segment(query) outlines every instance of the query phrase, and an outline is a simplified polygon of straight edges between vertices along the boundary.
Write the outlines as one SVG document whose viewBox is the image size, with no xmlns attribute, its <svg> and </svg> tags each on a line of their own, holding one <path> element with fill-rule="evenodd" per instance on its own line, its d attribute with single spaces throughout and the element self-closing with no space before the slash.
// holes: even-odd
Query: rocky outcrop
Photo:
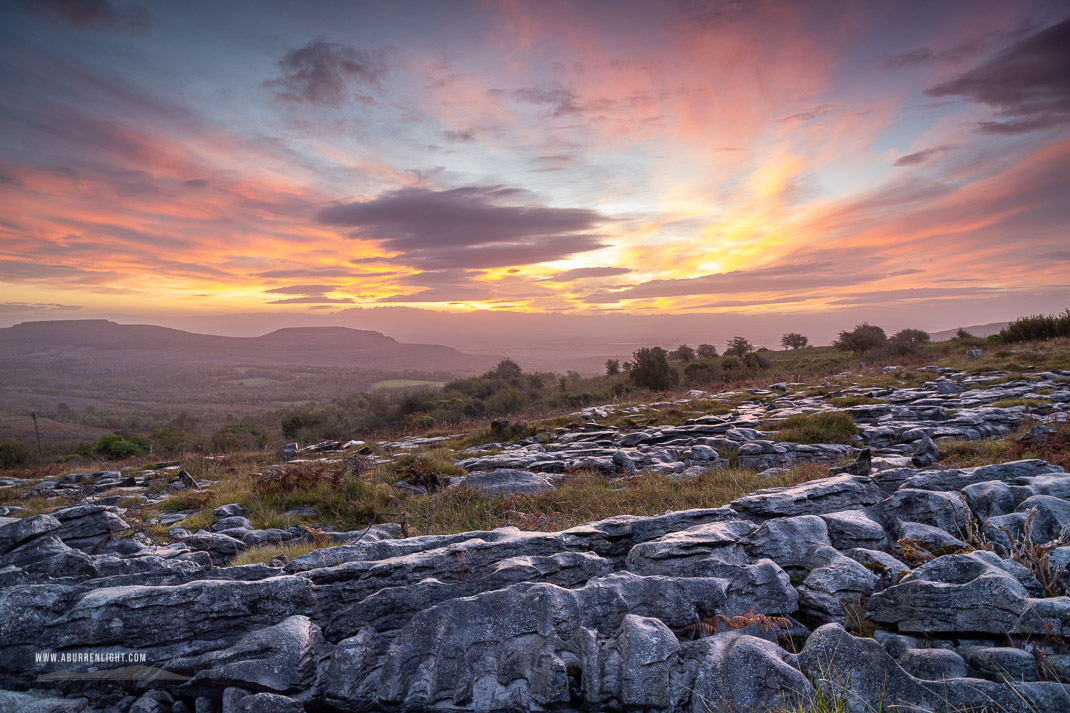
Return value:
<svg viewBox="0 0 1070 713">
<path fill-rule="evenodd" d="M 219 567 L 206 543 L 228 532 L 255 531 L 238 505 L 216 511 L 217 532 L 188 536 L 172 547 L 148 551 L 111 542 L 109 553 L 83 552 L 64 541 L 102 536 L 122 513 L 91 507 L 0 524 L 0 572 L 9 582 L 0 593 L 0 676 L 7 699 L 33 710 L 144 710 L 357 711 L 553 709 L 696 711 L 806 705 L 819 695 L 844 700 L 848 710 L 863 711 L 875 701 L 933 711 L 987 706 L 1010 711 L 1057 711 L 1070 693 L 1070 672 L 1059 657 L 1070 638 L 1070 597 L 1047 595 L 1033 571 L 967 535 L 967 527 L 1030 512 L 1044 537 L 1063 527 L 1070 490 L 1070 475 L 1039 461 L 1021 461 L 973 469 L 900 473 L 891 478 L 844 475 L 750 494 L 726 508 L 673 512 L 653 517 L 620 516 L 555 533 L 523 532 L 514 528 L 394 540 L 384 529 L 369 530 L 357 541 L 320 549 L 282 566 Z M 925 550 L 927 562 L 909 561 L 899 534 L 929 529 L 973 546 L 947 553 Z M 105 665 L 116 672 L 106 682 L 86 656 L 101 652 L 138 653 L 139 665 Z M 48 698 L 32 692 L 40 678 L 67 681 Z M 863 617 L 878 627 L 878 638 L 860 638 L 856 625 Z M 35 661 L 36 650 L 66 655 L 55 661 Z M 103 691 L 125 687 L 122 707 Z M 1051 560 L 1065 568 L 1070 558 L 1057 551 Z"/>
</svg>

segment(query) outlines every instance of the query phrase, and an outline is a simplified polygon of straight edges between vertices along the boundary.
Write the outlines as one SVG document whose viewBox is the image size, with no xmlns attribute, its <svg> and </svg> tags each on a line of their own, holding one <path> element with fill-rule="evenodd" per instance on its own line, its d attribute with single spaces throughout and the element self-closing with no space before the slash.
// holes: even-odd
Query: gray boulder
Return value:
<svg viewBox="0 0 1070 713">
<path fill-rule="evenodd" d="M 172 660 L 167 668 L 176 672 L 196 674 L 186 686 L 197 692 L 221 691 L 228 687 L 236 686 L 251 690 L 279 693 L 297 693 L 311 688 L 314 682 L 318 665 L 327 652 L 327 647 L 319 628 L 306 616 L 296 615 L 287 618 L 275 625 L 246 634 L 229 648 L 192 658 Z"/>
<path fill-rule="evenodd" d="M 561 476 L 515 469 L 501 468 L 491 471 L 474 471 L 463 477 L 451 478 L 450 487 L 465 487 L 477 490 L 493 497 L 499 497 L 517 495 L 535 495 L 556 490 L 555 484 Z"/>
<path fill-rule="evenodd" d="M 803 516 L 775 518 L 764 522 L 759 528 L 745 537 L 741 541 L 748 555 L 755 558 L 766 557 L 784 568 L 806 568 L 812 552 L 817 548 L 832 546 L 824 520 L 815 515 L 801 515 Z"/>
<path fill-rule="evenodd" d="M 796 657 L 770 641 L 734 632 L 725 632 L 699 642 L 706 648 L 706 655 L 699 666 L 691 699 L 691 713 L 728 710 L 750 711 L 754 710 L 808 708 L 814 700 L 814 689 L 805 675 L 799 670 Z"/>
<path fill-rule="evenodd" d="M 874 520 L 863 510 L 847 510 L 819 515 L 826 524 L 829 537 L 833 546 L 842 550 L 854 548 L 872 548 L 882 545 L 887 538 L 884 528 Z"/>
<path fill-rule="evenodd" d="M 56 511 L 51 514 L 60 522 L 60 528 L 52 532 L 70 546 L 88 552 L 96 551 L 111 539 L 112 533 L 129 529 L 129 525 L 119 516 L 117 507 L 94 505 L 81 505 Z"/>
<path fill-rule="evenodd" d="M 59 521 L 51 515 L 42 514 L 12 521 L 6 524 L 0 525 L 0 555 L 4 554 L 18 546 L 30 540 L 59 529 L 61 525 Z"/>
<path fill-rule="evenodd" d="M 903 652 L 898 658 L 898 663 L 906 672 L 919 679 L 933 681 L 940 681 L 950 678 L 959 678 L 967 676 L 967 667 L 963 657 L 951 650 L 936 648 L 911 648 Z"/>
<path fill-rule="evenodd" d="M 914 451 L 911 458 L 911 463 L 918 468 L 927 468 L 932 466 L 939 462 L 941 456 L 938 448 L 934 441 L 927 435 L 916 442 Z"/>
<path fill-rule="evenodd" d="M 765 518 L 827 513 L 868 507 L 876 504 L 884 498 L 880 489 L 869 477 L 843 475 L 784 488 L 773 488 L 739 498 L 730 505 L 733 509 L 751 515 Z"/>
<path fill-rule="evenodd" d="M 1015 575 L 1022 575 L 1012 565 L 990 552 L 976 551 L 967 554 L 945 555 L 925 564 L 906 575 L 900 583 L 873 595 L 868 602 L 865 616 L 877 623 L 895 624 L 900 632 L 926 634 L 931 636 L 968 634 L 1000 636 L 1035 633 L 1045 617 L 1056 620 L 1056 635 L 1062 635 L 1064 617 L 1070 613 L 1070 599 L 1063 597 L 1048 599 L 1030 599 L 1030 592 Z"/>
</svg>

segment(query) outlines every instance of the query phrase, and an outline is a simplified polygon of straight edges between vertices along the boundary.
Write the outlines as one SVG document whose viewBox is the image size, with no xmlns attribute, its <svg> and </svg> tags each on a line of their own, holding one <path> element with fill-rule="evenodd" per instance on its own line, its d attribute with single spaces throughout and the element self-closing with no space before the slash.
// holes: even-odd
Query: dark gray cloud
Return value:
<svg viewBox="0 0 1070 713">
<path fill-rule="evenodd" d="M 809 121 L 824 115 L 837 108 L 838 105 L 832 104 L 825 104 L 813 107 L 805 111 L 784 117 L 778 119 L 778 122 L 802 122 Z"/>
<path fill-rule="evenodd" d="M 338 290 L 338 287 L 333 285 L 325 285 L 305 284 L 303 285 L 292 285 L 264 290 L 268 293 L 279 294 L 306 295 L 320 295 Z"/>
<path fill-rule="evenodd" d="M 30 303 L 8 302 L 6 303 L 0 303 L 0 314 L 23 314 L 44 312 L 67 311 L 73 311 L 82 309 L 82 306 L 72 305 L 67 305 L 56 303 Z"/>
<path fill-rule="evenodd" d="M 194 189 L 206 187 L 210 183 L 205 179 L 199 179 L 192 179 L 183 181 L 183 186 Z"/>
<path fill-rule="evenodd" d="M 951 146 L 945 145 L 940 145 L 907 155 L 902 156 L 895 161 L 893 165 L 901 167 L 910 166 L 915 166 L 924 163 L 933 157 L 952 148 Z"/>
<path fill-rule="evenodd" d="M 555 155 L 546 155 L 537 157 L 531 162 L 536 166 L 530 170 L 533 172 L 551 172 L 563 170 L 574 164 L 578 158 L 572 154 L 559 154 Z"/>
<path fill-rule="evenodd" d="M 917 48 L 892 55 L 886 55 L 877 59 L 877 63 L 880 68 L 889 70 L 945 64 L 958 64 L 976 57 L 1000 44 L 1019 39 L 1028 31 L 1020 27 L 1007 30 L 996 30 L 969 39 L 957 45 L 945 49 Z"/>
<path fill-rule="evenodd" d="M 964 286 L 951 288 L 907 288 L 895 290 L 883 290 L 856 294 L 834 300 L 827 304 L 834 305 L 886 304 L 905 300 L 949 298 L 960 298 L 968 296 L 986 296 L 1004 293 L 1008 291 L 999 288 L 981 287 L 968 287 Z"/>
<path fill-rule="evenodd" d="M 380 88 L 382 80 L 389 71 L 388 61 L 390 54 L 387 50 L 372 50 L 360 49 L 340 43 L 316 40 L 299 49 L 290 51 L 277 64 L 282 77 L 265 82 L 265 86 L 275 89 L 277 97 L 287 101 L 302 102 L 331 107 L 339 107 L 358 96 L 350 91 L 352 85 Z"/>
<path fill-rule="evenodd" d="M 127 34 L 134 34 L 148 30 L 151 24 L 151 16 L 145 8 L 129 3 L 118 5 L 107 0 L 22 0 L 22 4 L 30 13 L 66 23 L 81 29 L 90 30 L 112 30 Z"/>
<path fill-rule="evenodd" d="M 550 282 L 569 282 L 581 279 L 618 276 L 633 272 L 631 268 L 613 267 L 586 267 L 584 268 L 577 268 L 556 273 L 552 276 L 544 279 L 543 281 Z"/>
<path fill-rule="evenodd" d="M 738 22 L 755 13 L 777 4 L 774 0 L 678 0 L 676 9 L 678 16 L 677 23 L 689 27 L 698 27 L 704 29 L 717 29 Z"/>
<path fill-rule="evenodd" d="M 418 293 L 380 298 L 378 302 L 427 302 L 488 301 L 496 297 L 494 284 L 472 282 L 473 278 L 482 274 L 479 270 L 459 269 L 446 269 L 442 270 L 429 270 L 404 276 L 395 281 L 397 285 L 427 287 Z"/>
<path fill-rule="evenodd" d="M 596 304 L 614 303 L 622 300 L 714 294 L 727 294 L 814 289 L 849 285 L 876 280 L 877 276 L 865 270 L 858 269 L 846 270 L 840 264 L 830 261 L 813 261 L 804 263 L 788 264 L 752 270 L 741 270 L 692 278 L 654 280 L 617 291 L 602 290 L 585 297 L 584 302 Z"/>
<path fill-rule="evenodd" d="M 464 130 L 448 130 L 443 133 L 443 138 L 447 141 L 453 143 L 470 143 L 475 141 L 476 137 L 474 132 L 471 128 Z"/>
<path fill-rule="evenodd" d="M 1001 120 L 981 122 L 977 127 L 981 132 L 999 134 L 1019 134 L 1070 123 L 1070 17 L 1014 44 L 983 63 L 956 78 L 929 88 L 925 93 L 932 97 L 960 96 L 994 107 Z"/>
<path fill-rule="evenodd" d="M 351 298 L 328 298 L 321 295 L 309 295 L 299 297 L 269 301 L 268 304 L 350 304 L 356 301 Z"/>
<path fill-rule="evenodd" d="M 471 186 L 441 191 L 409 187 L 386 193 L 367 201 L 335 205 L 320 210 L 317 217 L 321 223 L 356 228 L 350 237 L 377 241 L 386 251 L 400 254 L 383 260 L 428 269 L 464 267 L 473 268 L 499 267 L 544 262 L 603 247 L 599 236 L 588 232 L 608 219 L 592 210 L 553 208 L 535 204 L 506 204 L 528 196 L 525 191 L 498 186 Z"/>
</svg>

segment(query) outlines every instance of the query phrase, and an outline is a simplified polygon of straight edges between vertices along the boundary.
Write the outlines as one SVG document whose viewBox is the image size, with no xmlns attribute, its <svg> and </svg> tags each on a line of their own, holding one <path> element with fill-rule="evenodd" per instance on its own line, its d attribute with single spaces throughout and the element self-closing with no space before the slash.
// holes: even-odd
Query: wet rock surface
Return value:
<svg viewBox="0 0 1070 713">
<path fill-rule="evenodd" d="M 847 710 L 864 711 L 875 704 L 921 711 L 1064 711 L 1070 696 L 1070 600 L 1035 569 L 1015 561 L 1011 549 L 1030 531 L 1036 543 L 1060 537 L 1070 521 L 1070 474 L 1038 459 L 954 470 L 911 463 L 945 438 L 983 438 L 1005 434 L 1022 420 L 1023 409 L 989 407 L 1003 398 L 1047 397 L 1051 422 L 1067 412 L 1066 383 L 1021 381 L 974 389 L 978 377 L 950 374 L 921 388 L 859 390 L 882 401 L 852 408 L 872 459 L 859 459 L 857 446 L 780 444 L 759 429 L 770 418 L 829 409 L 822 400 L 779 389 L 766 401 L 685 424 L 626 430 L 598 425 L 614 408 L 587 411 L 587 426 L 487 453 L 459 453 L 465 479 L 450 485 L 513 497 L 552 491 L 575 467 L 598 470 L 615 477 L 647 469 L 685 477 L 689 468 L 717 468 L 732 459 L 760 470 L 807 460 L 830 463 L 850 459 L 866 465 L 828 478 L 749 494 L 725 507 L 611 518 L 552 533 L 508 529 L 402 538 L 390 527 L 319 535 L 337 543 L 286 562 L 225 567 L 237 553 L 257 544 L 298 542 L 309 536 L 299 528 L 257 529 L 241 505 L 219 507 L 203 531 L 172 530 L 173 544 L 158 547 L 137 534 L 119 504 L 85 503 L 0 524 L 0 709 L 74 711 L 463 711 L 520 710 L 697 711 L 807 705 L 819 695 L 845 700 Z M 109 472 L 53 479 L 40 488 L 106 492 L 129 478 Z M 279 455 L 344 453 L 359 446 L 328 442 Z M 1049 575 L 1070 565 L 1069 546 L 1051 551 Z M 442 437 L 393 442 L 400 453 Z M 193 487 L 173 465 L 173 491 Z"/>
</svg>

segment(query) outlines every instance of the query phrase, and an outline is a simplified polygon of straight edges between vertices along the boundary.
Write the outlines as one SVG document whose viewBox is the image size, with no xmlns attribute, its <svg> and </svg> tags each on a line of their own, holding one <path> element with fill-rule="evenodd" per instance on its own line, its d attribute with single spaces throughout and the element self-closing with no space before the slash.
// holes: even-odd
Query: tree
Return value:
<svg viewBox="0 0 1070 713">
<path fill-rule="evenodd" d="M 706 359 L 716 358 L 718 355 L 717 349 L 713 345 L 707 344 L 700 344 L 697 349 L 697 354 L 699 358 Z"/>
<path fill-rule="evenodd" d="M 963 340 L 966 339 L 971 339 L 976 338 L 971 333 L 960 327 L 956 332 L 955 339 Z"/>
<path fill-rule="evenodd" d="M 523 373 L 521 367 L 511 359 L 507 358 L 500 361 L 492 371 L 488 372 L 486 376 L 501 379 L 515 386 L 519 386 L 522 382 Z"/>
<path fill-rule="evenodd" d="M 745 337 L 737 336 L 729 340 L 724 353 L 727 355 L 736 356 L 741 358 L 746 354 L 754 350 L 753 346 Z"/>
<path fill-rule="evenodd" d="M 807 337 L 797 333 L 786 333 L 780 340 L 781 345 L 786 348 L 797 349 L 806 347 L 808 344 L 808 339 Z"/>
<path fill-rule="evenodd" d="M 886 334 L 882 328 L 864 322 L 851 331 L 841 331 L 833 346 L 844 351 L 850 351 L 859 356 L 870 350 L 885 346 L 888 341 Z"/>
<path fill-rule="evenodd" d="M 670 358 L 678 359 L 685 362 L 690 362 L 694 360 L 696 355 L 695 350 L 685 344 L 680 346 L 669 355 Z"/>
<path fill-rule="evenodd" d="M 620 361 L 616 359 L 609 359 L 605 362 L 606 374 L 609 375 L 616 375 L 620 373 Z"/>
<path fill-rule="evenodd" d="M 922 330 L 912 329 L 905 329 L 898 332 L 889 340 L 895 348 L 897 354 L 901 355 L 917 353 L 921 346 L 930 342 L 930 335 Z"/>
<path fill-rule="evenodd" d="M 669 365 L 667 352 L 660 347 L 638 348 L 633 354 L 634 363 L 630 373 L 630 379 L 634 385 L 654 390 L 666 390 L 672 387 L 679 379 L 678 375 Z"/>
</svg>

